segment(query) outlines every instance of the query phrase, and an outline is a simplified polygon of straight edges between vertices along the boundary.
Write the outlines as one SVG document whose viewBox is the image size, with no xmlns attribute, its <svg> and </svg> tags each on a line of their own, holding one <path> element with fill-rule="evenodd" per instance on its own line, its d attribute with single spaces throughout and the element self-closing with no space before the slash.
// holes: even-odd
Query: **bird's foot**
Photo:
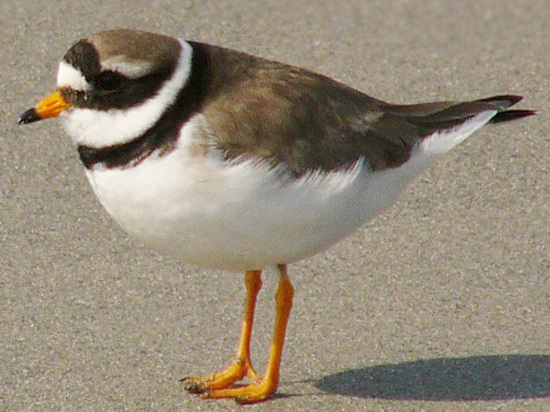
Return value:
<svg viewBox="0 0 550 412">
<path fill-rule="evenodd" d="M 204 397 L 219 397 L 209 395 L 219 390 L 227 390 L 230 386 L 246 377 L 252 381 L 259 382 L 260 378 L 252 366 L 251 361 L 247 358 L 238 358 L 226 369 L 212 375 L 205 375 L 186 377 L 181 380 L 186 390 L 192 393 L 204 394 Z"/>
<path fill-rule="evenodd" d="M 261 380 L 261 381 L 245 385 L 222 389 L 212 390 L 207 391 L 202 394 L 202 397 L 207 399 L 214 398 L 233 398 L 237 403 L 242 404 L 254 403 L 263 401 L 267 399 L 276 391 L 278 382 L 268 378 Z"/>
</svg>

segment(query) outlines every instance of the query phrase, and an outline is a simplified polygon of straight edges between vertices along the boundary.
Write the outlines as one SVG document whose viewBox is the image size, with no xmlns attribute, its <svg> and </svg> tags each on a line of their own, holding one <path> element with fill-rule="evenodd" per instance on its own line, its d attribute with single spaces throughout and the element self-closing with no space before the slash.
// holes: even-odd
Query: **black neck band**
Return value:
<svg viewBox="0 0 550 412">
<path fill-rule="evenodd" d="M 199 111 L 205 98 L 206 86 L 204 77 L 207 61 L 207 57 L 200 45 L 192 44 L 193 50 L 190 75 L 185 85 L 178 94 L 175 101 L 168 107 L 157 122 L 140 136 L 128 142 L 101 148 L 94 148 L 83 145 L 79 145 L 77 149 L 81 160 L 85 167 L 90 169 L 97 165 L 101 165 L 107 168 L 124 167 L 137 164 L 155 152 L 166 153 L 170 152 L 178 138 L 182 126 L 195 114 Z"/>
</svg>

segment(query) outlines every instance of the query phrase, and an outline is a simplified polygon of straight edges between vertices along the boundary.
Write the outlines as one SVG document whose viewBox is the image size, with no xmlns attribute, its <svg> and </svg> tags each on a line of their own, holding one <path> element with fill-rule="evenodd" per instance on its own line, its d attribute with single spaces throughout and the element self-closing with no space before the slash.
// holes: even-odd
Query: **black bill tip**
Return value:
<svg viewBox="0 0 550 412">
<path fill-rule="evenodd" d="M 32 123 L 38 121 L 42 119 L 38 114 L 35 108 L 32 108 L 28 110 L 21 114 L 17 121 L 19 125 Z"/>
</svg>

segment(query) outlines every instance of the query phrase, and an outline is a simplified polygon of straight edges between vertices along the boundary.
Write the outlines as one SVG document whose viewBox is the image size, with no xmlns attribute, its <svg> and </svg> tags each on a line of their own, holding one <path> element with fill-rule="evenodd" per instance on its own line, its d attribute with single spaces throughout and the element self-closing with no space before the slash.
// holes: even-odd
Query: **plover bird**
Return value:
<svg viewBox="0 0 550 412">
<path fill-rule="evenodd" d="M 46 118 L 60 116 L 77 149 L 92 188 L 105 209 L 124 230 L 152 248 L 186 262 L 204 267 L 244 271 L 247 293 L 243 325 L 236 359 L 225 371 L 182 379 L 187 390 L 213 398 L 229 397 L 245 403 L 263 401 L 276 391 L 286 328 L 292 306 L 293 288 L 287 274 L 287 264 L 316 254 L 358 229 L 364 222 L 388 208 L 413 177 L 485 124 L 510 121 L 534 114 L 532 110 L 508 110 L 522 97 L 505 95 L 464 102 L 450 101 L 397 106 L 371 97 L 327 77 L 302 69 L 216 46 L 135 30 L 110 30 L 79 41 L 69 49 L 59 64 L 56 91 L 19 117 L 19 123 L 30 123 Z M 275 266 L 280 276 L 277 292 L 274 334 L 266 372 L 261 378 L 250 361 L 250 341 L 256 298 L 262 285 L 261 270 Z M 245 385 L 234 385 L 247 376 L 251 382 Z"/>
</svg>

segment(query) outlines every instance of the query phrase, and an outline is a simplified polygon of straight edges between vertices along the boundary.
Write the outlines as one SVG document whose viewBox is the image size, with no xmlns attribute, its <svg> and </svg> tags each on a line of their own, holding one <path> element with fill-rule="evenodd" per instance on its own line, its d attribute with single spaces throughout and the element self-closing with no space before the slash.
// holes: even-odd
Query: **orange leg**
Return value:
<svg viewBox="0 0 550 412">
<path fill-rule="evenodd" d="M 279 381 L 279 373 L 286 329 L 292 305 L 294 290 L 286 271 L 286 265 L 279 265 L 280 279 L 278 288 L 275 295 L 276 303 L 276 313 L 273 337 L 267 370 L 264 377 L 261 381 L 238 387 L 225 388 L 221 389 L 210 389 L 205 392 L 205 397 L 212 398 L 233 398 L 240 403 L 252 403 L 262 401 L 266 399 L 276 391 Z"/>
<path fill-rule="evenodd" d="M 250 343 L 253 323 L 255 307 L 257 296 L 262 286 L 261 275 L 261 271 L 247 271 L 245 274 L 245 283 L 247 290 L 247 294 L 244 317 L 241 333 L 240 342 L 235 360 L 226 370 L 210 375 L 187 377 L 181 380 L 184 384 L 187 390 L 194 393 L 201 393 L 228 387 L 234 383 L 241 380 L 246 376 L 253 381 L 259 381 L 260 379 L 253 367 L 250 358 Z"/>
</svg>

